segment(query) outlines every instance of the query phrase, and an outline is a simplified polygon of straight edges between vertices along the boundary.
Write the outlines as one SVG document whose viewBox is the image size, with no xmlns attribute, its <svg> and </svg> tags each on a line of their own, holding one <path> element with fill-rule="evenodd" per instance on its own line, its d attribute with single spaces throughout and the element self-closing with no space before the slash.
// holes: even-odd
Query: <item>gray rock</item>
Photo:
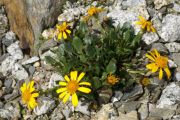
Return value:
<svg viewBox="0 0 180 120">
<path fill-rule="evenodd" d="M 130 113 L 124 114 L 120 112 L 119 113 L 119 117 L 115 120 L 139 120 L 138 116 L 137 111 L 131 111 Z"/>
<path fill-rule="evenodd" d="M 168 50 L 164 44 L 160 43 L 153 43 L 151 49 L 152 50 L 155 48 L 156 49 L 161 53 L 168 54 Z"/>
<path fill-rule="evenodd" d="M 173 8 L 172 9 L 177 12 L 180 12 L 180 5 L 178 3 L 174 3 L 173 6 Z"/>
<path fill-rule="evenodd" d="M 34 113 L 37 115 L 41 115 L 47 113 L 52 110 L 55 106 L 55 101 L 47 97 L 43 97 L 39 99 L 40 103 L 34 110 Z"/>
<path fill-rule="evenodd" d="M 0 63 L 1 63 L 10 55 L 8 54 L 2 54 L 4 55 L 0 56 Z"/>
<path fill-rule="evenodd" d="M 0 117 L 6 119 L 16 119 L 20 118 L 20 107 L 18 102 L 16 101 L 11 102 L 6 104 L 5 105 L 3 109 L 0 109 Z"/>
<path fill-rule="evenodd" d="M 121 91 L 115 91 L 114 95 L 111 99 L 112 103 L 116 102 L 120 100 L 122 98 L 123 94 Z"/>
<path fill-rule="evenodd" d="M 136 86 L 132 88 L 129 92 L 125 92 L 121 100 L 124 101 L 134 100 L 141 96 L 143 94 L 143 90 L 142 85 L 136 85 Z"/>
<path fill-rule="evenodd" d="M 164 118 L 160 117 L 151 117 L 153 116 L 149 117 L 145 120 L 162 120 Z"/>
<path fill-rule="evenodd" d="M 177 108 L 177 103 L 178 105 L 177 101 L 180 101 L 180 93 L 179 95 L 180 91 L 180 87 L 176 84 L 174 82 L 170 84 L 163 90 L 163 91 L 161 96 L 157 103 L 157 108 L 166 108 L 174 110 Z"/>
<path fill-rule="evenodd" d="M 155 33 L 150 32 L 150 33 L 147 32 L 143 35 L 142 40 L 148 45 L 149 45 L 159 40 L 159 38 L 157 34 Z"/>
<path fill-rule="evenodd" d="M 49 120 L 48 115 L 46 114 L 42 115 L 41 115 L 34 119 L 37 120 Z"/>
<path fill-rule="evenodd" d="M 7 32 L 5 36 L 2 40 L 2 43 L 7 46 L 11 45 L 16 39 L 15 33 L 11 31 Z"/>
<path fill-rule="evenodd" d="M 39 57 L 35 56 L 33 57 L 32 57 L 29 59 L 23 62 L 22 61 L 22 65 L 25 65 L 37 62 L 39 59 Z"/>
<path fill-rule="evenodd" d="M 111 119 L 114 120 L 112 119 L 116 120 L 114 119 L 120 120 L 118 119 L 117 118 L 118 114 L 116 110 L 113 106 L 112 104 L 106 104 L 102 106 L 102 107 L 95 115 L 91 116 L 92 120 L 109 120 Z"/>
<path fill-rule="evenodd" d="M 112 94 L 112 89 L 105 87 L 102 88 L 98 91 L 99 95 L 98 100 L 100 104 L 105 104 L 109 103 L 109 102 L 111 99 L 113 92 Z"/>
<path fill-rule="evenodd" d="M 79 101 L 78 105 L 75 109 L 75 111 L 80 112 L 83 114 L 90 116 L 88 115 L 90 115 L 90 111 L 88 110 L 89 104 L 90 103 L 84 103 L 80 101 Z"/>
<path fill-rule="evenodd" d="M 62 112 L 66 119 L 68 119 L 69 118 L 72 111 L 71 110 L 66 108 L 67 109 L 63 109 Z"/>
<path fill-rule="evenodd" d="M 144 104 L 142 104 L 138 110 L 139 115 L 140 119 L 141 120 L 145 120 L 148 116 L 149 114 L 148 105 L 146 101 Z"/>
<path fill-rule="evenodd" d="M 175 77 L 176 80 L 180 82 L 180 72 L 176 72 Z"/>
<path fill-rule="evenodd" d="M 23 59 L 23 55 L 22 50 L 21 50 L 19 45 L 19 41 L 16 42 L 10 45 L 7 49 L 8 53 L 16 60 L 18 60 Z"/>
<path fill-rule="evenodd" d="M 162 7 L 167 5 L 171 3 L 173 3 L 173 1 L 171 0 L 154 0 L 155 7 L 156 9 L 160 9 Z"/>
<path fill-rule="evenodd" d="M 6 102 L 8 101 L 12 101 L 13 100 L 19 96 L 19 93 L 17 89 L 14 89 L 12 93 L 10 94 L 5 95 L 4 98 Z M 10 89 L 9 87 L 8 89 Z"/>
<path fill-rule="evenodd" d="M 128 102 L 122 103 L 122 105 L 119 109 L 118 107 L 118 111 L 122 112 L 123 113 L 128 113 L 132 111 L 137 110 L 140 106 L 140 102 L 136 101 L 132 101 Z"/>
<path fill-rule="evenodd" d="M 169 69 L 170 68 L 177 68 L 177 64 L 173 61 L 169 59 L 168 62 Z"/>
<path fill-rule="evenodd" d="M 79 6 L 81 7 L 72 8 L 64 10 L 62 14 L 59 15 L 58 20 L 58 21 L 63 22 L 64 21 L 71 22 L 75 19 L 79 19 L 80 15 L 85 13 L 87 11 L 83 8 L 85 7 Z"/>
<path fill-rule="evenodd" d="M 32 76 L 34 74 L 35 70 L 36 70 L 34 66 L 30 66 L 29 69 L 30 76 Z"/>
<path fill-rule="evenodd" d="M 176 115 L 174 116 L 173 116 L 172 120 L 180 120 L 180 115 Z"/>
<path fill-rule="evenodd" d="M 27 72 L 22 66 L 23 65 L 21 65 L 17 63 L 15 63 L 13 69 L 12 70 L 12 74 L 14 77 L 15 78 L 18 80 L 20 80 L 27 79 L 29 76 Z"/>
<path fill-rule="evenodd" d="M 10 72 L 11 72 L 14 66 L 15 62 L 16 62 L 12 56 L 8 56 L 2 63 L 0 67 L 0 70 L 3 74 L 5 76 Z"/>
<path fill-rule="evenodd" d="M 176 63 L 178 67 L 177 69 L 180 73 L 180 53 L 173 53 L 172 56 L 173 61 Z"/>
<path fill-rule="evenodd" d="M 64 79 L 62 76 L 56 73 L 53 73 L 51 76 L 49 83 L 49 87 L 48 85 L 49 89 L 50 89 L 58 86 L 57 81 L 63 81 Z"/>
<path fill-rule="evenodd" d="M 57 58 L 57 55 L 55 54 L 50 50 L 48 50 L 48 51 L 40 55 L 41 60 L 45 60 L 46 55 L 47 56 L 50 56 L 54 58 Z"/>
<path fill-rule="evenodd" d="M 160 96 L 162 91 L 159 87 L 156 88 L 152 87 L 150 99 L 151 104 L 152 103 L 156 103 Z"/>
<path fill-rule="evenodd" d="M 162 25 L 162 29 L 159 33 L 160 37 L 163 38 L 164 42 L 169 42 L 180 41 L 180 16 L 176 15 L 168 14 L 163 18 Z"/>
<path fill-rule="evenodd" d="M 107 17 L 113 18 L 112 19 L 115 23 L 114 22 L 114 26 L 117 26 L 119 23 L 121 27 L 125 22 L 129 22 L 129 23 L 133 24 L 133 22 L 138 21 L 138 15 L 132 12 L 125 11 L 116 9 L 115 9 L 111 11 L 107 14 Z"/>
<path fill-rule="evenodd" d="M 163 119 L 164 120 L 171 119 L 175 113 L 175 111 L 174 110 L 159 108 L 152 108 L 154 109 L 150 110 L 150 112 L 149 116 L 152 117 L 162 117 Z"/>
<path fill-rule="evenodd" d="M 63 107 L 60 105 L 58 105 L 54 110 L 51 115 L 51 117 L 50 115 L 51 120 L 62 120 L 64 117 L 62 113 L 61 114 Z"/>
<path fill-rule="evenodd" d="M 4 82 L 4 86 L 8 88 L 12 86 L 13 80 L 11 79 L 6 79 Z"/>
<path fill-rule="evenodd" d="M 180 43 L 174 42 L 169 43 L 165 44 L 165 45 L 170 52 L 180 52 Z"/>
</svg>

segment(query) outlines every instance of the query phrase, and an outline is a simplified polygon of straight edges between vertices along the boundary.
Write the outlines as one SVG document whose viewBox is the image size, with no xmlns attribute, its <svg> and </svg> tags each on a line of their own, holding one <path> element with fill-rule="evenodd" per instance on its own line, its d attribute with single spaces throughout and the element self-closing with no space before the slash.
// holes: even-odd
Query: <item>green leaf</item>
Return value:
<svg viewBox="0 0 180 120">
<path fill-rule="evenodd" d="M 93 77 L 93 81 L 92 85 L 95 90 L 96 90 L 102 87 L 102 83 L 100 79 L 101 78 L 95 77 Z"/>
<path fill-rule="evenodd" d="M 82 53 L 83 45 L 82 41 L 77 37 L 75 37 L 72 42 L 73 47 L 74 47 L 79 54 L 81 54 Z"/>
<path fill-rule="evenodd" d="M 113 58 L 112 58 L 106 68 L 106 72 L 109 73 L 115 73 L 117 68 L 116 66 L 116 62 L 118 62 Z"/>
</svg>

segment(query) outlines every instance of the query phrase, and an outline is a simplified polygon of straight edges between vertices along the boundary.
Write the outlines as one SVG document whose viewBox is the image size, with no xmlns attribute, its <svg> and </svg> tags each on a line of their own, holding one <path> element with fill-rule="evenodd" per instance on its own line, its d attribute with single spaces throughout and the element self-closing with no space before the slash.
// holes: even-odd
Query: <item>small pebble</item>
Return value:
<svg viewBox="0 0 180 120">
<path fill-rule="evenodd" d="M 33 66 L 36 67 L 40 67 L 40 62 L 35 62 Z"/>
</svg>

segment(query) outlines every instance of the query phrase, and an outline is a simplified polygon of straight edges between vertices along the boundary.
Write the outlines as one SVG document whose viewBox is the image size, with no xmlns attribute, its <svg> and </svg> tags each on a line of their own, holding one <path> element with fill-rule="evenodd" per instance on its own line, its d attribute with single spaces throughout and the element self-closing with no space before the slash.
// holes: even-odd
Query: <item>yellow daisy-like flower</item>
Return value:
<svg viewBox="0 0 180 120">
<path fill-rule="evenodd" d="M 33 109 L 37 106 L 37 102 L 36 102 L 35 98 L 39 96 L 39 93 L 35 92 L 34 83 L 34 81 L 30 81 L 28 84 L 24 83 L 20 89 L 22 94 L 22 101 L 24 105 L 25 103 L 28 107 L 28 109 Z"/>
<path fill-rule="evenodd" d="M 169 79 L 171 75 L 171 73 L 168 67 L 168 58 L 164 56 L 161 56 L 159 52 L 155 49 L 153 51 L 146 54 L 146 57 L 150 59 L 152 62 L 150 64 L 146 65 L 146 68 L 151 70 L 152 73 L 154 73 L 158 71 L 159 68 L 159 79 L 161 80 L 163 76 L 163 70 L 164 70 L 168 78 Z"/>
<path fill-rule="evenodd" d="M 68 26 L 66 22 L 64 22 L 60 25 L 56 25 L 56 26 L 58 33 L 58 40 L 61 40 L 62 38 L 67 39 L 67 34 L 69 34 L 70 36 L 71 32 L 68 28 Z"/>
<path fill-rule="evenodd" d="M 91 16 L 95 15 L 103 11 L 103 9 L 102 8 L 98 8 L 93 6 L 89 8 L 87 12 L 88 15 Z"/>
<path fill-rule="evenodd" d="M 118 81 L 119 83 L 119 78 L 115 77 L 115 75 L 113 75 L 110 73 L 107 78 L 107 82 L 112 85 L 115 85 Z"/>
<path fill-rule="evenodd" d="M 86 93 L 90 93 L 91 91 L 91 89 L 83 86 L 91 86 L 91 83 L 87 82 L 80 82 L 84 76 L 85 74 L 83 71 L 78 77 L 78 72 L 76 71 L 71 71 L 70 74 L 70 79 L 66 74 L 64 77 L 65 81 L 60 81 L 59 84 L 61 86 L 63 86 L 56 91 L 58 93 L 60 93 L 59 98 L 64 100 L 63 101 L 65 104 L 71 95 L 72 97 L 72 103 L 75 108 L 78 104 L 78 98 L 76 92 L 78 91 Z"/>
<path fill-rule="evenodd" d="M 85 22 L 89 20 L 90 17 L 96 15 L 104 10 L 102 8 L 98 8 L 93 6 L 91 7 L 87 10 L 87 16 L 85 16 L 83 17 L 83 21 L 85 21 Z"/>
<path fill-rule="evenodd" d="M 141 28 L 148 31 L 149 32 L 156 32 L 156 31 L 151 22 L 152 21 L 147 21 L 144 17 L 140 16 L 138 16 L 139 20 L 139 21 L 136 22 L 136 24 L 141 26 Z"/>
</svg>

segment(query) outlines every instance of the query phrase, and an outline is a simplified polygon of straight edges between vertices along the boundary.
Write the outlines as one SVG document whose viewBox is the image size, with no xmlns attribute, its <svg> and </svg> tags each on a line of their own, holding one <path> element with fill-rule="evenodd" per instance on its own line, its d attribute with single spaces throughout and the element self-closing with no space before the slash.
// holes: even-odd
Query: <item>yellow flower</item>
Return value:
<svg viewBox="0 0 180 120">
<path fill-rule="evenodd" d="M 78 77 L 78 72 L 76 71 L 71 71 L 70 74 L 70 79 L 66 74 L 64 77 L 65 81 L 61 81 L 60 80 L 59 85 L 63 87 L 61 88 L 60 88 L 55 92 L 60 93 L 59 98 L 62 99 L 63 97 L 63 101 L 65 104 L 71 95 L 72 97 L 72 103 L 75 108 L 78 104 L 78 98 L 76 92 L 78 91 L 86 93 L 90 93 L 91 91 L 92 90 L 83 86 L 90 86 L 92 85 L 88 82 L 80 82 L 83 77 L 84 77 L 85 73 L 83 71 Z"/>
<path fill-rule="evenodd" d="M 118 82 L 119 82 L 119 78 L 115 77 L 115 75 L 111 75 L 111 72 L 108 76 L 107 81 L 109 84 L 114 85 Z"/>
<path fill-rule="evenodd" d="M 150 78 L 144 78 L 139 82 L 144 86 L 146 86 L 150 84 L 152 82 L 148 79 Z"/>
<path fill-rule="evenodd" d="M 85 16 L 83 17 L 83 21 L 85 21 L 85 22 L 89 20 L 90 17 L 98 14 L 99 13 L 103 11 L 103 9 L 102 8 L 98 8 L 93 6 L 89 8 L 87 12 L 87 16 Z"/>
<path fill-rule="evenodd" d="M 89 8 L 87 12 L 89 16 L 92 16 L 97 14 L 103 11 L 103 9 L 102 8 L 98 8 L 93 6 Z"/>
<path fill-rule="evenodd" d="M 39 93 L 35 92 L 34 83 L 34 81 L 30 81 L 30 83 L 26 84 L 25 82 L 20 89 L 22 93 L 22 101 L 24 105 L 25 103 L 28 107 L 28 109 L 32 109 L 36 107 L 37 106 L 37 102 L 36 102 L 35 98 L 39 96 Z"/>
<path fill-rule="evenodd" d="M 168 58 L 164 56 L 161 56 L 159 52 L 155 49 L 153 51 L 148 53 L 147 55 L 146 53 L 146 57 L 150 59 L 151 61 L 151 63 L 147 65 L 146 64 L 146 68 L 151 70 L 152 73 L 154 73 L 158 71 L 159 68 L 159 79 L 161 80 L 163 76 L 163 69 L 167 75 L 168 79 L 170 78 L 171 74 L 171 73 L 168 67 Z"/>
<path fill-rule="evenodd" d="M 60 25 L 56 25 L 56 26 L 58 33 L 58 40 L 61 40 L 63 36 L 64 39 L 67 39 L 67 34 L 69 34 L 70 36 L 71 32 L 68 28 L 68 26 L 66 22 L 64 22 Z"/>
<path fill-rule="evenodd" d="M 151 22 L 152 21 L 147 21 L 144 17 L 140 16 L 138 16 L 139 20 L 139 21 L 136 22 L 137 25 L 141 25 L 141 28 L 148 31 L 149 32 L 156 32 L 156 31 Z"/>
</svg>

